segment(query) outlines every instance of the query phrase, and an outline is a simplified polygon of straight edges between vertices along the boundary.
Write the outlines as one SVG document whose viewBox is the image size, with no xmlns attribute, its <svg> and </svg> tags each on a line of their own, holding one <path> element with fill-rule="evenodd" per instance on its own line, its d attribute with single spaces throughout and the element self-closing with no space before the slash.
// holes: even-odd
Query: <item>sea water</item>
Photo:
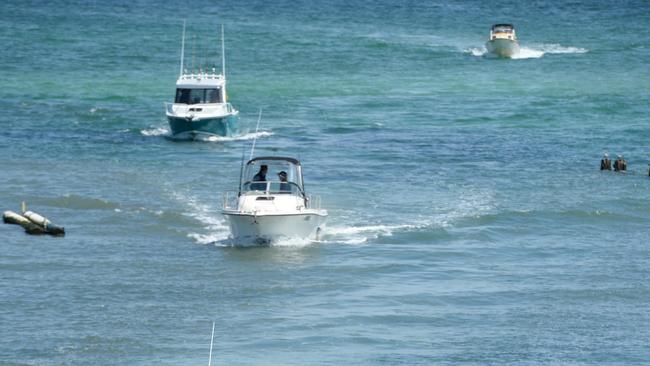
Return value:
<svg viewBox="0 0 650 366">
<path fill-rule="evenodd" d="M 650 360 L 650 242 L 649 113 L 650 5 L 645 1 L 534 1 L 320 1 L 157 2 L 145 0 L 105 2 L 57 1 L 3 2 L 0 6 L 0 157 L 0 209 L 19 211 L 21 202 L 67 229 L 65 238 L 27 236 L 18 226 L 0 225 L 0 365 L 197 365 L 207 363 L 212 321 L 216 323 L 212 365 L 644 364 Z M 328 229 L 320 242 L 288 241 L 265 247 L 232 247 L 225 220 L 220 213 L 223 192 L 236 189 L 242 154 L 247 158 L 255 138 L 255 155 L 293 156 L 302 160 L 307 192 L 319 195 L 329 212 Z M 225 25 L 229 101 L 240 110 L 241 135 L 196 142 L 171 141 L 162 103 L 172 100 L 179 64 L 182 22 L 187 19 L 186 67 L 220 67 L 220 23 Z M 484 45 L 492 23 L 514 22 L 523 52 L 514 60 L 485 56 Z M 628 173 L 599 172 L 602 153 L 625 155 Z M 259 130 L 255 131 L 259 109 L 263 111 Z"/>
</svg>

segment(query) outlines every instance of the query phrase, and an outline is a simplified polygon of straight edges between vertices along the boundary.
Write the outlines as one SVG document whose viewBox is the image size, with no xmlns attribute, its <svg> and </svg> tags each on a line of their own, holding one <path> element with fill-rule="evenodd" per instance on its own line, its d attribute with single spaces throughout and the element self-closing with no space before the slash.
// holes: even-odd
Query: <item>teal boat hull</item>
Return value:
<svg viewBox="0 0 650 366">
<path fill-rule="evenodd" d="M 234 135 L 238 132 L 238 115 L 229 115 L 229 116 L 214 118 L 208 118 L 196 120 L 182 117 L 168 116 L 168 120 L 171 131 L 171 137 L 177 139 L 194 139 L 204 137 L 215 136 L 226 137 Z"/>
</svg>

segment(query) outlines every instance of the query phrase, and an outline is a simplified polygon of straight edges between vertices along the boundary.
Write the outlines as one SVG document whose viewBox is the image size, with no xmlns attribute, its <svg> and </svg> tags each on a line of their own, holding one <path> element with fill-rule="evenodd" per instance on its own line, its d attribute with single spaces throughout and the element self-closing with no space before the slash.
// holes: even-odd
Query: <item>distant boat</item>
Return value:
<svg viewBox="0 0 650 366">
<path fill-rule="evenodd" d="M 260 244 L 270 244 L 282 238 L 318 239 L 324 229 L 327 217 L 327 211 L 320 208 L 320 197 L 308 197 L 304 190 L 302 171 L 300 162 L 296 159 L 288 157 L 257 157 L 248 161 L 241 173 L 239 192 L 226 193 L 222 212 L 229 224 L 232 238 L 238 242 L 243 241 Z"/>
<path fill-rule="evenodd" d="M 490 39 L 486 42 L 486 47 L 489 53 L 499 56 L 499 57 L 510 58 L 520 52 L 520 47 L 517 40 L 514 27 L 512 24 L 496 24 L 492 26 L 490 33 Z"/>
<path fill-rule="evenodd" d="M 222 25 L 222 69 L 219 75 L 213 67 L 210 71 L 200 69 L 189 73 L 184 67 L 185 25 L 184 23 L 182 42 L 180 74 L 176 84 L 176 95 L 173 103 L 165 103 L 166 109 L 166 114 L 170 127 L 172 137 L 176 139 L 194 139 L 207 136 L 229 136 L 237 132 L 239 112 L 227 101 L 225 67 L 225 55 L 224 34 Z"/>
</svg>

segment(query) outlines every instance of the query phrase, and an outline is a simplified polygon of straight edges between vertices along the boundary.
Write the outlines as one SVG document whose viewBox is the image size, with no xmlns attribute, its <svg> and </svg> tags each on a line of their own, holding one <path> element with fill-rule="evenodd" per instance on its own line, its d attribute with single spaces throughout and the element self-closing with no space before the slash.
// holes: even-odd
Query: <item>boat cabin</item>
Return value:
<svg viewBox="0 0 650 366">
<path fill-rule="evenodd" d="M 213 104 L 226 103 L 225 80 L 222 75 L 213 73 L 201 73 L 197 74 L 185 74 L 181 75 L 176 84 L 176 94 L 174 104 Z"/>
<path fill-rule="evenodd" d="M 503 39 L 516 40 L 515 30 L 513 24 L 496 24 L 492 26 L 490 34 L 490 40 Z"/>
<path fill-rule="evenodd" d="M 303 180 L 300 163 L 297 159 L 286 157 L 258 157 L 248 161 L 242 174 L 240 191 L 245 194 L 258 194 L 262 193 L 271 194 L 290 194 L 304 196 Z"/>
</svg>

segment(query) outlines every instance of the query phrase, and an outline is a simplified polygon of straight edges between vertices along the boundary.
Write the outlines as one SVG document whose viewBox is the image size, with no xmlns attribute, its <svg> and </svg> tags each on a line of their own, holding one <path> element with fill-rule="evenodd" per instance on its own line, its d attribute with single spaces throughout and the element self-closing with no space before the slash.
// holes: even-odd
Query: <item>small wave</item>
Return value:
<svg viewBox="0 0 650 366">
<path fill-rule="evenodd" d="M 266 131 L 258 131 L 260 132 L 246 133 L 241 135 L 229 136 L 209 136 L 197 138 L 197 140 L 211 142 L 223 142 L 230 141 L 251 140 L 257 138 L 262 138 L 271 136 L 275 133 Z"/>
<path fill-rule="evenodd" d="M 401 225 L 381 225 L 359 226 L 327 227 L 323 235 L 327 238 L 333 237 L 337 239 L 336 241 L 340 241 L 347 244 L 362 244 L 367 242 L 380 236 L 392 236 L 395 231 L 412 229 L 420 227 L 418 225 L 405 224 Z"/>
<path fill-rule="evenodd" d="M 170 130 L 166 128 L 162 127 L 156 127 L 158 128 L 145 129 L 140 131 L 140 133 L 144 136 L 166 136 L 170 134 Z"/>
<path fill-rule="evenodd" d="M 119 204 L 96 198 L 74 195 L 66 195 L 53 198 L 48 198 L 41 200 L 42 203 L 48 205 L 55 207 L 61 207 L 74 209 L 89 210 L 114 210 L 119 208 Z"/>
</svg>

